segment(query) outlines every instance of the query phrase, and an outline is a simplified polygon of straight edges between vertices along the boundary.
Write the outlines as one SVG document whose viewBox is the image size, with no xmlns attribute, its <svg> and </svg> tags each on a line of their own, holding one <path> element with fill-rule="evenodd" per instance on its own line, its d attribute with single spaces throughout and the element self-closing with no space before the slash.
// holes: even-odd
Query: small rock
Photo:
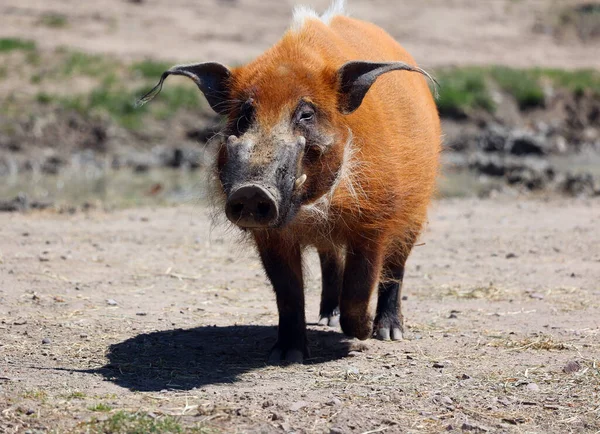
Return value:
<svg viewBox="0 0 600 434">
<path fill-rule="evenodd" d="M 445 367 L 445 364 L 444 364 L 440 362 L 435 362 L 433 365 L 434 368 L 436 368 L 440 369 Z"/>
<path fill-rule="evenodd" d="M 290 406 L 290 411 L 295 412 L 296 412 L 308 406 L 309 405 L 308 402 L 304 401 L 297 401 Z"/>
<path fill-rule="evenodd" d="M 265 400 L 262 404 L 262 408 L 266 408 L 270 407 L 274 405 L 273 401 L 269 400 Z"/>
<path fill-rule="evenodd" d="M 471 378 L 470 376 L 466 374 L 462 374 L 460 377 L 461 380 L 467 380 Z"/>
<path fill-rule="evenodd" d="M 43 338 L 42 340 L 42 344 L 50 344 L 51 342 L 52 341 L 48 338 Z"/>
<path fill-rule="evenodd" d="M 89 336 L 85 333 L 81 333 L 80 336 L 80 338 L 86 338 Z"/>
<path fill-rule="evenodd" d="M 582 367 L 578 361 L 569 361 L 563 368 L 563 372 L 567 373 L 568 374 L 574 373 L 580 371 Z"/>
<path fill-rule="evenodd" d="M 483 426 L 473 424 L 465 422 L 460 428 L 464 431 L 473 431 L 477 433 L 481 433 L 490 431 L 489 430 L 489 429 Z"/>
<path fill-rule="evenodd" d="M 511 252 L 511 253 L 506 254 L 505 258 L 508 259 L 516 258 L 517 256 L 517 255 Z"/>
<path fill-rule="evenodd" d="M 341 400 L 337 398 L 333 398 L 333 399 L 327 402 L 326 405 L 331 406 L 340 406 L 342 405 L 342 401 Z"/>
<path fill-rule="evenodd" d="M 145 316 L 148 314 L 145 312 L 137 312 L 136 315 L 139 316 Z"/>
<path fill-rule="evenodd" d="M 106 301 L 107 305 L 111 306 L 115 306 L 119 304 L 113 299 L 107 299 Z"/>
<path fill-rule="evenodd" d="M 502 418 L 501 421 L 512 425 L 516 425 L 521 424 L 526 422 L 526 419 L 522 417 L 513 417 L 511 418 Z"/>
<path fill-rule="evenodd" d="M 505 397 L 501 397 L 503 398 L 499 398 L 498 401 L 499 403 L 505 406 L 508 406 L 512 404 L 512 402 L 509 398 Z"/>
<path fill-rule="evenodd" d="M 361 355 L 361 353 L 357 351 L 351 351 L 348 353 L 348 357 L 356 357 Z"/>
<path fill-rule="evenodd" d="M 336 427 L 334 427 L 330 429 L 329 434 L 344 434 L 344 432 L 342 428 Z"/>
<path fill-rule="evenodd" d="M 544 295 L 543 294 L 534 292 L 529 295 L 530 298 L 535 299 L 541 300 L 544 299 Z"/>
<path fill-rule="evenodd" d="M 527 390 L 536 393 L 540 391 L 540 390 L 539 386 L 535 383 L 528 383 L 526 387 Z"/>
</svg>

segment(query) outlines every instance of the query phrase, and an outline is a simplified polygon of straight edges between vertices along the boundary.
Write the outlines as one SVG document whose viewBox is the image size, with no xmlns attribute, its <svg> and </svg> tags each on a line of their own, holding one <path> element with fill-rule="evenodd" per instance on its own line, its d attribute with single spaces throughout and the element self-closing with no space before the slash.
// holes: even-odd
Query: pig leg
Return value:
<svg viewBox="0 0 600 434">
<path fill-rule="evenodd" d="M 377 284 L 381 272 L 382 256 L 382 249 L 377 247 L 376 242 L 366 246 L 349 246 L 346 257 L 342 293 L 340 300 L 340 322 L 343 332 L 348 335 L 363 340 L 372 336 L 373 319 L 369 311 L 369 303 L 373 292 Z"/>
<path fill-rule="evenodd" d="M 296 363 L 302 363 L 304 358 L 308 356 L 308 351 L 306 334 L 305 307 L 303 285 L 301 250 L 299 246 L 286 246 L 271 236 L 267 239 L 261 240 L 257 239 L 258 250 L 266 273 L 273 286 L 276 296 L 279 315 L 278 339 L 270 354 L 269 362 L 278 363 L 282 361 Z"/>
<path fill-rule="evenodd" d="M 334 327 L 339 326 L 339 303 L 343 279 L 343 260 L 340 254 L 335 251 L 319 251 L 319 256 L 321 265 L 322 277 L 322 290 L 320 308 L 320 316 L 319 325 Z"/>
<path fill-rule="evenodd" d="M 396 265 L 387 269 L 383 281 L 379 283 L 377 310 L 374 326 L 375 334 L 378 339 L 385 340 L 402 340 L 404 328 L 403 325 L 403 317 L 401 309 L 401 296 L 402 282 L 404 274 L 404 265 L 400 266 Z"/>
</svg>

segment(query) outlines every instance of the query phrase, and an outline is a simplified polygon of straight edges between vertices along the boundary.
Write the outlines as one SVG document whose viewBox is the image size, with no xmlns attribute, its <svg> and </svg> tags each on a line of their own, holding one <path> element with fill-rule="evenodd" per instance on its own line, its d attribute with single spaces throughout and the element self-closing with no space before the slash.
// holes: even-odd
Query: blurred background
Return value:
<svg viewBox="0 0 600 434">
<path fill-rule="evenodd" d="M 206 169 L 210 163 L 209 140 L 221 125 L 192 82 L 174 76 L 154 103 L 137 110 L 133 102 L 153 85 L 164 70 L 174 63 L 217 61 L 236 66 L 253 58 L 278 40 L 289 25 L 295 0 L 105 0 L 100 3 L 76 0 L 2 0 L 0 10 L 0 210 L 17 211 L 32 208 L 122 207 L 130 205 L 195 201 L 202 196 Z M 421 66 L 434 73 L 441 85 L 438 105 L 443 118 L 445 139 L 444 173 L 440 180 L 440 196 L 540 195 L 545 196 L 600 196 L 600 2 L 560 0 L 349 0 L 349 14 L 381 25 L 412 53 Z M 324 12 L 330 0 L 304 0 L 305 4 Z"/>
</svg>

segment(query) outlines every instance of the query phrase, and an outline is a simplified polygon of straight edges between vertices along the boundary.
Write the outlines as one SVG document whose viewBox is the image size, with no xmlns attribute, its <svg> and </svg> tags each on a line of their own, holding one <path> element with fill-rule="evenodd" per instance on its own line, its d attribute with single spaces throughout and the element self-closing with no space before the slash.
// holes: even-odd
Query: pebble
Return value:
<svg viewBox="0 0 600 434">
<path fill-rule="evenodd" d="M 52 341 L 48 338 L 43 338 L 42 340 L 42 344 L 50 344 L 51 342 Z"/>
<path fill-rule="evenodd" d="M 451 398 L 447 396 L 445 396 L 441 398 L 440 402 L 445 405 L 449 406 L 453 405 L 453 402 Z"/>
<path fill-rule="evenodd" d="M 462 430 L 465 431 L 483 432 L 487 432 L 490 430 L 487 428 L 479 425 L 475 425 L 470 423 L 465 422 L 461 427 Z"/>
<path fill-rule="evenodd" d="M 116 306 L 118 303 L 113 299 L 107 299 L 106 301 L 107 305 L 112 306 Z"/>
<path fill-rule="evenodd" d="M 308 402 L 304 401 L 297 401 L 290 406 L 290 411 L 295 412 L 296 412 L 308 406 L 309 405 Z"/>
<path fill-rule="evenodd" d="M 543 294 L 534 292 L 529 295 L 529 297 L 533 299 L 537 299 L 541 300 L 544 299 L 544 295 Z"/>
<path fill-rule="evenodd" d="M 581 366 L 579 362 L 575 361 L 569 361 L 563 368 L 563 372 L 564 372 L 568 374 L 577 372 L 581 370 Z"/>
<path fill-rule="evenodd" d="M 332 399 L 326 403 L 326 405 L 331 406 L 340 406 L 342 405 L 342 401 L 341 400 L 337 398 L 334 398 Z"/>
<path fill-rule="evenodd" d="M 535 383 L 529 383 L 528 385 L 527 383 L 526 389 L 529 391 L 534 392 L 536 393 L 540 391 L 540 390 L 539 386 Z"/>
<path fill-rule="evenodd" d="M 357 351 L 351 351 L 348 353 L 348 357 L 356 357 L 361 355 L 361 353 Z"/>
</svg>

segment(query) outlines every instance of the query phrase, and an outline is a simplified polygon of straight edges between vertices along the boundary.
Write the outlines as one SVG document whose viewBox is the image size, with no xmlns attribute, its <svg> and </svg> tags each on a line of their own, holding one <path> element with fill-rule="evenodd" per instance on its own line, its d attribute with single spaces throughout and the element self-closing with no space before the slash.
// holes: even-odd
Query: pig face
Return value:
<svg viewBox="0 0 600 434">
<path fill-rule="evenodd" d="M 231 222 L 243 228 L 280 228 L 292 221 L 302 205 L 312 202 L 331 188 L 341 165 L 340 132 L 331 124 L 332 115 L 305 96 L 293 95 L 294 104 L 285 103 L 271 113 L 264 109 L 261 96 L 264 92 L 256 91 L 256 97 L 250 97 L 238 108 L 232 110 L 226 130 L 227 139 L 218 156 L 217 171 L 226 197 L 225 212 Z"/>
</svg>

